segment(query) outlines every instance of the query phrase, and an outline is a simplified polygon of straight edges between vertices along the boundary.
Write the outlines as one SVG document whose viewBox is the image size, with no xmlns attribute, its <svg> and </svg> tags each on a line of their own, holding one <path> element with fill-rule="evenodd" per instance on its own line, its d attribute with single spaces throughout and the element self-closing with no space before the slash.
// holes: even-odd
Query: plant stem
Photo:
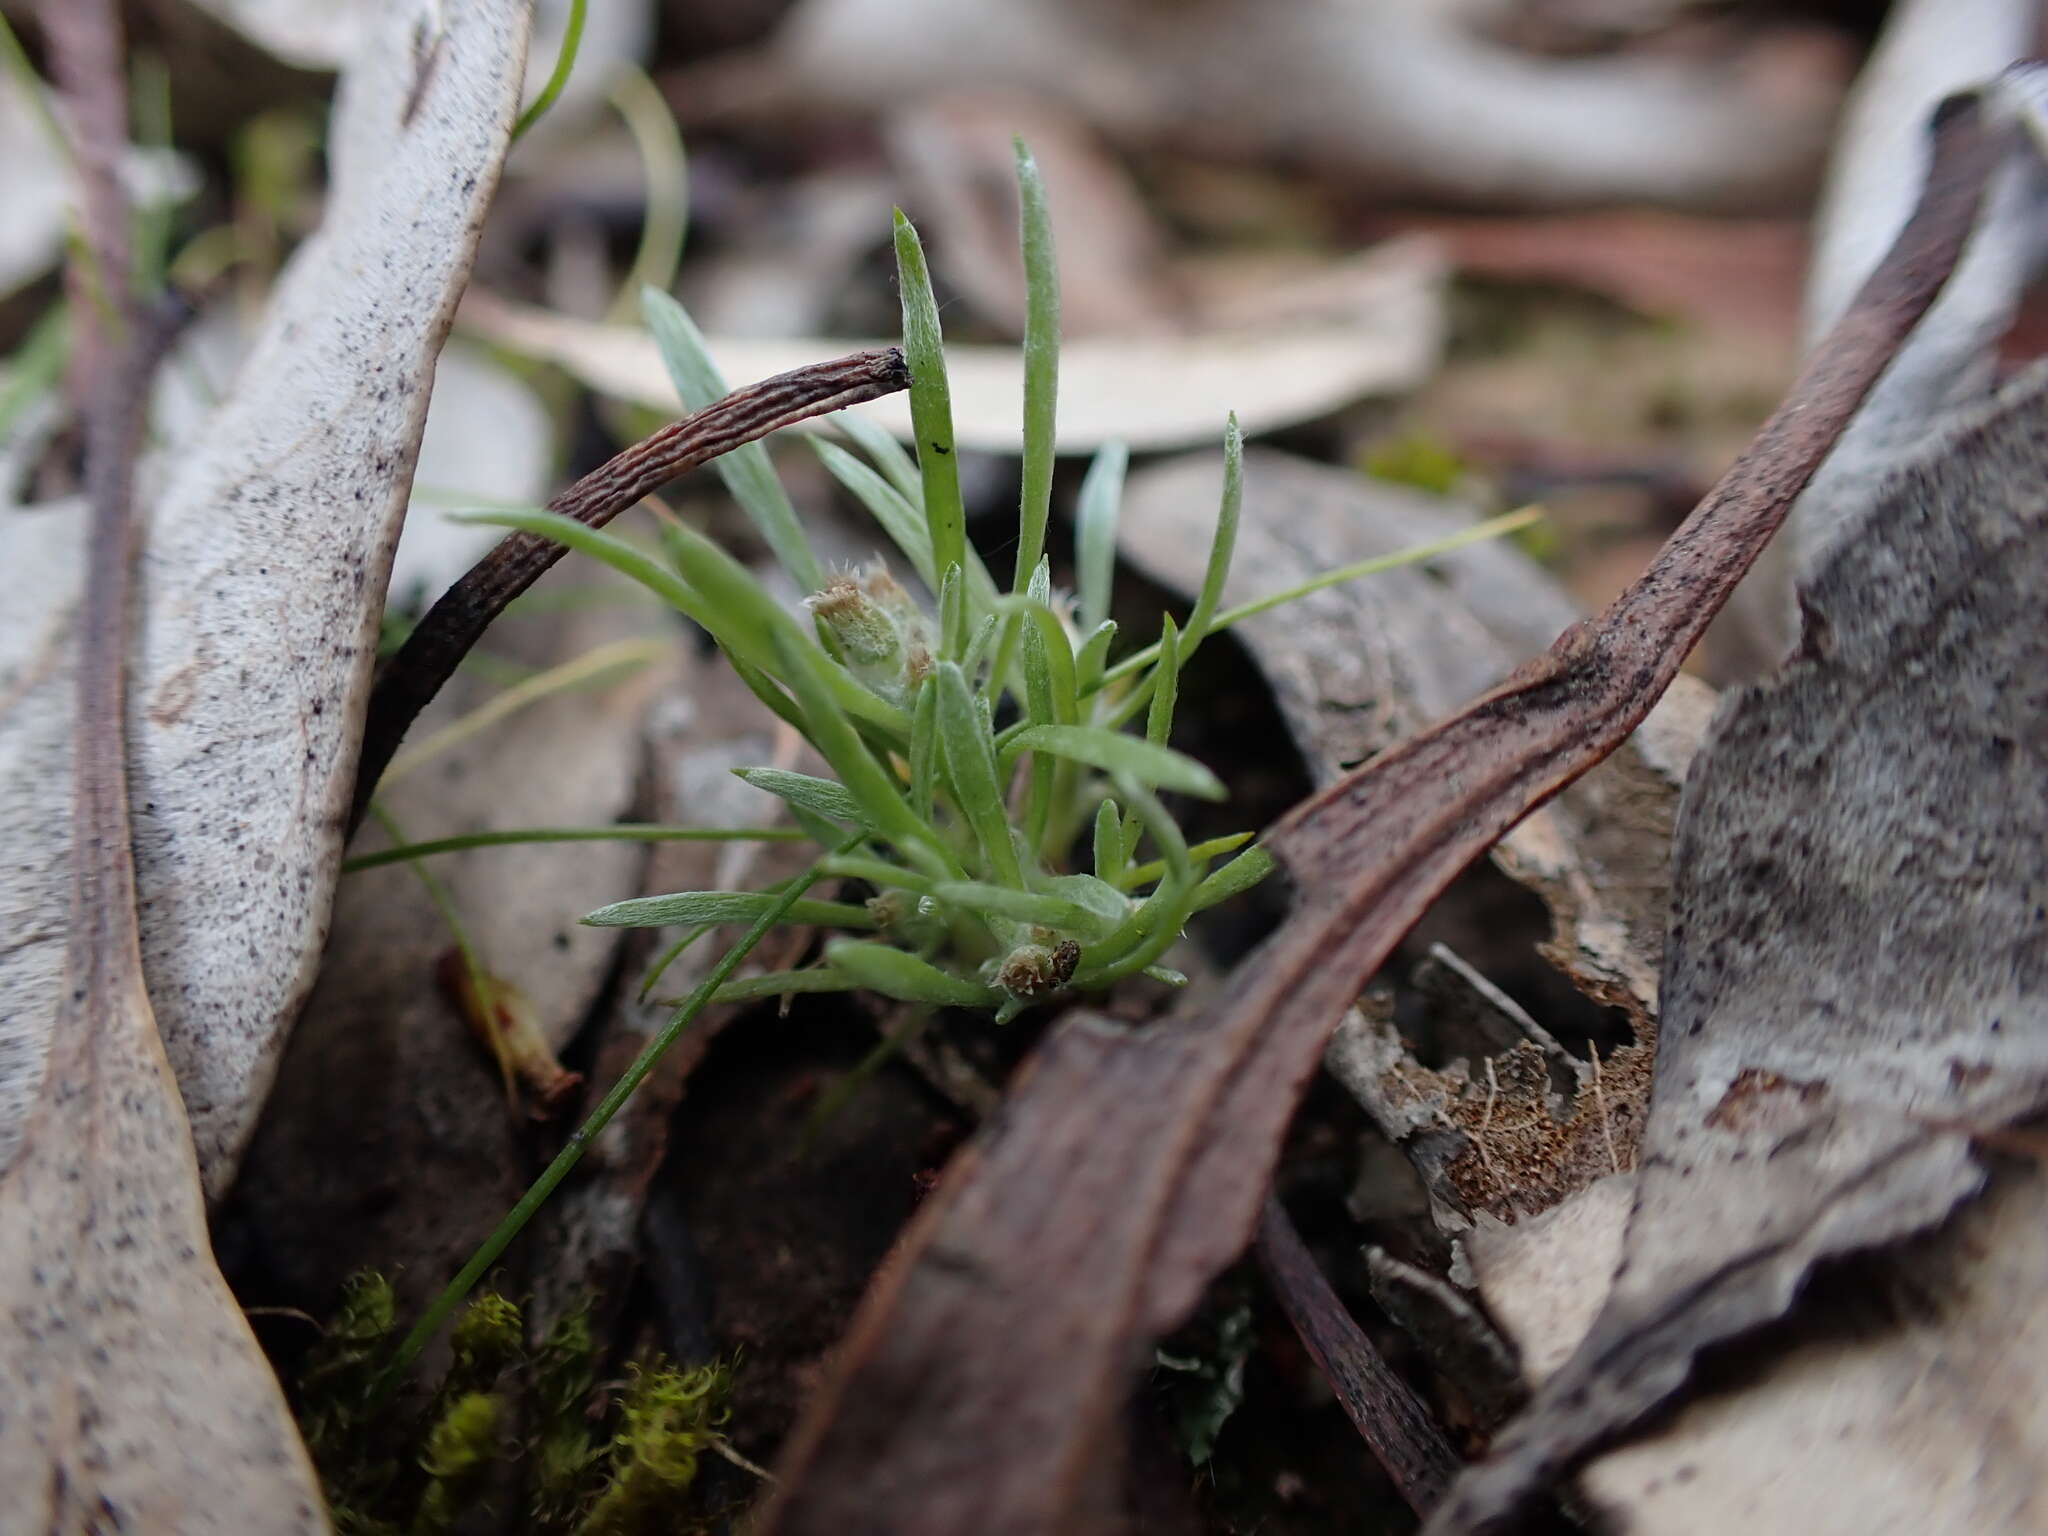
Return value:
<svg viewBox="0 0 2048 1536">
<path fill-rule="evenodd" d="M 523 844 L 592 841 L 706 841 L 799 842 L 808 840 L 808 834 L 796 828 L 697 828 L 636 824 L 619 824 L 610 826 L 503 829 L 398 845 L 348 858 L 341 867 L 344 874 L 476 848 Z"/>
</svg>

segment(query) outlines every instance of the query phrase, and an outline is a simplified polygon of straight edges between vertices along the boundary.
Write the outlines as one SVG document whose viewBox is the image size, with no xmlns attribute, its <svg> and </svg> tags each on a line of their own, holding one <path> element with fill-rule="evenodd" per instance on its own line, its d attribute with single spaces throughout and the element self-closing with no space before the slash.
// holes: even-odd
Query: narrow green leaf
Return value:
<svg viewBox="0 0 2048 1536">
<path fill-rule="evenodd" d="M 1170 737 L 1172 721 L 1177 699 L 1181 652 L 1179 632 L 1171 615 L 1164 616 L 1158 661 L 1154 669 L 1154 681 L 1148 713 L 1146 739 L 1156 744 L 1165 745 Z"/>
<path fill-rule="evenodd" d="M 825 419 L 857 447 L 907 501 L 916 506 L 922 506 L 922 484 L 916 465 L 892 435 L 874 420 L 856 411 L 842 411 Z"/>
<path fill-rule="evenodd" d="M 1014 142 L 1019 187 L 1022 258 L 1026 281 L 1026 321 L 1023 348 L 1024 374 L 1023 438 L 1019 530 L 1013 590 L 1023 591 L 1036 569 L 1044 549 L 1054 468 L 1060 320 L 1059 279 L 1044 184 L 1038 166 L 1020 138 Z"/>
<path fill-rule="evenodd" d="M 998 629 L 998 616 L 994 613 L 987 613 L 980 620 L 964 650 L 961 663 L 963 672 L 971 678 L 979 675 L 982 665 L 988 660 Z"/>
<path fill-rule="evenodd" d="M 1220 603 L 1234 551 L 1242 502 L 1243 476 L 1243 438 L 1234 412 L 1227 421 L 1224 443 L 1224 483 L 1218 519 L 1203 583 L 1194 611 L 1190 616 L 1182 648 L 1184 657 L 1191 656 L 1206 636 Z"/>
<path fill-rule="evenodd" d="M 829 964 L 862 987 L 907 1002 L 970 1007 L 993 1007 L 1000 1001 L 996 990 L 956 977 L 904 951 L 882 944 L 860 941 L 835 941 L 828 945 L 826 954 Z"/>
<path fill-rule="evenodd" d="M 1152 742 L 1094 726 L 1058 725 L 1029 727 L 1011 739 L 1009 751 L 1043 751 L 1110 772 L 1128 774 L 1138 782 L 1213 800 L 1225 799 L 1226 790 L 1212 772 L 1192 758 Z"/>
<path fill-rule="evenodd" d="M 940 322 L 922 246 L 912 225 L 899 208 L 894 214 L 894 238 L 902 313 L 904 350 L 911 372 L 910 400 L 926 515 L 935 565 L 941 571 L 965 561 L 966 547 L 964 510 L 961 497 Z"/>
<path fill-rule="evenodd" d="M 1207 876 L 1196 889 L 1193 911 L 1201 911 L 1227 900 L 1259 883 L 1277 867 L 1277 860 L 1262 847 L 1253 847 Z"/>
<path fill-rule="evenodd" d="M 1185 987 L 1189 981 L 1188 975 L 1172 968 L 1156 965 L 1148 965 L 1140 972 L 1145 976 L 1170 987 L 1178 988 Z"/>
<path fill-rule="evenodd" d="M 515 121 L 510 138 L 515 143 L 551 108 L 566 86 L 579 53 L 587 12 L 587 0 L 571 0 L 561 44 L 554 67 L 539 93 Z"/>
<path fill-rule="evenodd" d="M 956 564 L 947 568 L 942 578 L 939 599 L 940 642 L 942 655 L 957 661 L 962 659 L 967 648 L 974 605 L 969 601 L 969 591 L 960 566 Z"/>
<path fill-rule="evenodd" d="M 1123 837 L 1118 806 L 1113 799 L 1105 799 L 1097 809 L 1093 837 L 1093 864 L 1096 877 L 1114 885 L 1122 885 L 1126 868 Z"/>
<path fill-rule="evenodd" d="M 782 842 L 803 840 L 803 834 L 789 828 L 697 828 L 636 824 L 619 824 L 595 827 L 503 829 L 399 845 L 345 859 L 340 872 L 347 874 L 391 864 L 483 847 L 524 844 L 587 841 L 743 841 Z"/>
<path fill-rule="evenodd" d="M 1190 859 L 1202 863 L 1233 851 L 1250 842 L 1254 834 L 1243 832 L 1210 839 L 1189 848 Z M 1154 860 L 1141 865 L 1130 866 L 1113 882 L 1119 890 L 1128 891 L 1160 879 L 1167 871 L 1164 861 Z"/>
<path fill-rule="evenodd" d="M 932 815 L 939 786 L 939 737 L 936 712 L 938 694 L 928 678 L 919 689 L 913 704 L 913 724 L 910 742 L 911 805 L 918 816 L 928 818 Z"/>
<path fill-rule="evenodd" d="M 643 897 L 612 903 L 585 916 L 581 922 L 592 927 L 654 927 L 704 923 L 715 924 L 753 921 L 777 906 L 781 898 L 769 892 L 705 891 Z M 845 928 L 871 929 L 877 924 L 864 905 L 828 901 L 800 900 L 788 907 L 782 921 Z"/>
<path fill-rule="evenodd" d="M 928 529 L 920 512 L 897 489 L 874 470 L 834 444 L 813 434 L 808 440 L 830 473 L 868 509 L 929 590 L 937 591 L 938 580 L 931 553 Z"/>
<path fill-rule="evenodd" d="M 800 993 L 823 993 L 855 990 L 861 984 L 843 972 L 829 967 L 814 967 L 809 969 L 772 972 L 727 982 L 718 989 L 711 1001 L 720 1004 L 748 1002 Z"/>
<path fill-rule="evenodd" d="M 757 528 L 784 568 L 804 592 L 817 592 L 827 583 L 824 569 L 811 549 L 795 511 L 774 470 L 765 445 L 756 441 L 718 457 L 713 464 L 733 497 Z M 677 392 L 688 411 L 701 410 L 730 391 L 724 378 L 712 360 L 705 339 L 681 305 L 667 293 L 651 287 L 642 291 L 643 314 Z"/>
<path fill-rule="evenodd" d="M 840 784 L 834 781 L 771 767 L 733 769 L 735 776 L 778 797 L 793 806 L 801 807 L 830 820 L 874 829 L 872 822 L 852 795 Z M 844 836 L 844 828 L 837 835 Z"/>
<path fill-rule="evenodd" d="M 934 881 L 885 860 L 857 855 L 843 855 L 827 861 L 824 872 L 830 876 L 862 880 L 881 888 L 894 888 L 907 890 L 919 895 L 929 895 L 935 887 Z"/>
<path fill-rule="evenodd" d="M 1079 621 L 1082 631 L 1092 631 L 1108 618 L 1114 570 L 1116 530 L 1128 456 L 1127 448 L 1119 442 L 1103 446 L 1088 470 L 1078 496 L 1076 510 L 1076 549 Z"/>
<path fill-rule="evenodd" d="M 1085 940 L 1106 937 L 1124 916 L 1122 909 L 1105 921 L 1102 914 L 1084 905 L 1050 893 L 1030 892 L 984 882 L 941 882 L 932 889 L 934 898 L 984 920 L 992 916 L 1051 928 Z"/>
<path fill-rule="evenodd" d="M 801 735 L 806 733 L 806 725 L 800 711 L 784 690 L 759 668 L 750 665 L 728 650 L 724 653 L 728 663 L 739 678 L 762 703 Z"/>
<path fill-rule="evenodd" d="M 960 801 L 959 809 L 975 833 L 989 868 L 1003 885 L 1021 885 L 1020 869 L 1003 804 L 993 743 L 980 710 L 959 666 L 951 661 L 940 662 L 928 687 L 937 689 L 936 722 L 947 770 Z"/>
<path fill-rule="evenodd" d="M 1026 684 L 1026 718 L 1030 723 L 1047 725 L 1061 722 L 1054 695 L 1051 648 L 1038 623 L 1027 621 L 1023 655 Z M 1057 761 L 1047 754 L 1033 754 L 1024 828 L 1027 841 L 1034 848 L 1041 848 L 1047 835 L 1057 774 Z M 1041 557 L 1029 580 L 1028 596 L 1033 605 L 1050 603 L 1050 561 Z M 1068 669 L 1071 686 L 1071 662 Z"/>
<path fill-rule="evenodd" d="M 451 522 L 503 527 L 549 539 L 596 559 L 636 581 L 708 630 L 712 628 L 700 615 L 702 600 L 681 577 L 633 544 L 607 531 L 596 529 L 566 515 L 543 508 L 500 508 L 448 515 Z"/>
<path fill-rule="evenodd" d="M 1117 786 L 1164 854 L 1168 874 L 1150 898 L 1109 938 L 1086 952 L 1072 982 L 1076 988 L 1097 990 L 1153 965 L 1179 935 L 1193 909 L 1200 865 L 1194 860 L 1176 823 L 1154 795 L 1128 775 L 1117 775 Z"/>
<path fill-rule="evenodd" d="M 812 650 L 808 655 L 798 648 L 808 645 L 800 636 L 777 636 L 785 667 L 808 725 L 807 736 L 864 813 L 862 821 L 893 842 L 908 857 L 933 863 L 933 873 L 949 873 L 926 826 L 906 806 L 891 775 L 879 764 L 826 687 L 822 675 L 826 662 Z"/>
<path fill-rule="evenodd" d="M 1114 621 L 1105 620 L 1089 633 L 1076 655 L 1077 696 L 1085 696 L 1094 691 L 1105 669 L 1108 651 L 1119 628 Z"/>
</svg>

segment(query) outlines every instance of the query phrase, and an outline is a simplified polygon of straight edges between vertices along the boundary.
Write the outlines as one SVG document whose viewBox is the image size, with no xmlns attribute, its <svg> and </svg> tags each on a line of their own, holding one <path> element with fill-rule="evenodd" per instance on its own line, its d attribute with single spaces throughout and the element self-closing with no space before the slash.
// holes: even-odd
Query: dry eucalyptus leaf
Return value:
<svg viewBox="0 0 2048 1536">
<path fill-rule="evenodd" d="M 1321 273 L 1305 306 L 1288 293 L 1272 295 L 1273 308 L 1227 332 L 1075 340 L 1062 348 L 1058 417 L 1058 445 L 1063 454 L 1091 453 L 1108 441 L 1123 441 L 1134 451 L 1153 451 L 1215 441 L 1232 409 L 1249 435 L 1313 419 L 1360 398 L 1410 388 L 1433 367 L 1441 334 L 1441 264 L 1428 248 L 1406 243 L 1384 248 Z M 670 413 L 678 403 L 652 339 L 640 327 L 593 324 L 475 294 L 463 304 L 465 329 L 513 350 L 557 364 L 602 393 Z M 946 349 L 956 440 L 965 450 L 1014 455 L 1022 446 L 1022 357 L 1019 348 L 957 344 Z M 821 338 L 764 340 L 712 338 L 711 353 L 729 378 L 759 378 L 871 343 Z M 907 395 L 856 407 L 905 441 L 912 437 Z"/>
<path fill-rule="evenodd" d="M 525 9 L 509 0 L 397 8 L 383 45 L 343 82 L 334 129 L 334 182 L 326 223 L 282 279 L 261 336 L 221 406 L 167 454 L 143 562 L 131 765 L 146 971 L 166 1049 L 179 1076 L 210 1193 L 229 1181 L 322 943 L 383 581 L 416 450 L 432 368 L 495 176 L 517 86 Z M 34 695 L 8 700 L 7 817 L 0 821 L 0 906 L 22 911 L 62 911 L 65 774 L 31 771 L 68 762 L 68 621 L 60 604 L 37 651 Z M 0 1153 L 20 1135 L 8 1107 L 34 1097 L 62 940 L 57 924 L 21 925 L 0 960 L 16 1045 L 0 1093 Z M 35 566 L 8 561 L 0 578 L 24 603 L 51 604 L 78 578 L 38 578 Z"/>
<path fill-rule="evenodd" d="M 1972 1142 L 2048 1104 L 2048 923 L 2041 904 L 2043 677 L 2048 655 L 2035 611 L 2048 566 L 2048 417 L 2038 370 L 1939 440 L 1846 531 L 1802 592 L 1805 641 L 1779 677 L 1731 697 L 1694 765 L 1681 811 L 1658 1074 L 1622 1265 L 1589 1336 L 1434 1518 L 1432 1531 L 1477 1530 L 1678 1393 L 1699 1351 L 1780 1317 L 1821 1261 L 1927 1232 L 1984 1185 Z M 2037 1476 L 2038 1460 L 2013 1463 L 2011 1476 Z"/>
<path fill-rule="evenodd" d="M 131 766 L 147 977 L 212 1195 L 231 1180 L 293 1018 L 311 983 L 326 925 L 384 585 L 417 453 L 434 366 L 504 153 L 522 68 L 528 8 L 514 0 L 426 3 L 393 5 L 367 51 L 341 82 L 330 141 L 333 176 L 324 222 L 281 277 L 261 336 L 211 423 L 177 459 L 153 511 L 144 565 Z"/>
<path fill-rule="evenodd" d="M 1224 0 L 1191 7 L 1146 0 L 806 0 L 787 20 L 773 56 L 793 97 L 892 111 L 932 90 L 1029 93 L 1060 102 L 1117 137 L 1246 158 L 1317 162 L 1389 188 L 1467 203 L 1534 208 L 1634 201 L 1721 209 L 1779 200 L 1799 190 L 1823 151 L 1839 78 L 1838 53 L 1766 34 L 1749 54 L 1719 61 L 1633 55 L 1568 60 L 1542 59 L 1497 46 L 1474 34 L 1456 8 L 1428 0 L 1296 0 L 1286 5 Z"/>
</svg>

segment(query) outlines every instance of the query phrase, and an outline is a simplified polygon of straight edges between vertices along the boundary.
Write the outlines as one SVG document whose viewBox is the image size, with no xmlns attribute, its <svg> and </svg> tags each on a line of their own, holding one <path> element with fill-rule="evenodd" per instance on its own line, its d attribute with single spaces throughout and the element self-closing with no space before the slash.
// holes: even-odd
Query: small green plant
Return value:
<svg viewBox="0 0 2048 1536">
<path fill-rule="evenodd" d="M 546 536 L 629 575 L 705 629 L 763 705 L 808 740 L 833 777 L 756 767 L 741 776 L 778 796 L 823 855 L 798 876 L 763 891 L 695 891 L 621 901 L 586 917 L 593 925 L 683 927 L 654 972 L 722 924 L 749 924 L 394 1350 L 374 1393 L 386 1402 L 409 1367 L 672 1045 L 713 1002 L 863 988 L 912 1004 L 989 1010 L 999 1022 L 1063 990 L 1102 991 L 1137 973 L 1179 982 L 1160 962 L 1191 916 L 1263 879 L 1273 861 L 1243 833 L 1190 846 L 1161 796 L 1169 792 L 1220 800 L 1225 789 L 1207 768 L 1168 746 L 1183 671 L 1204 641 L 1234 624 L 1318 590 L 1516 530 L 1541 514 L 1513 512 L 1428 545 L 1330 570 L 1286 591 L 1222 608 L 1242 497 L 1242 442 L 1234 417 L 1224 429 L 1224 489 L 1202 586 L 1185 624 L 1163 617 L 1158 640 L 1112 659 L 1119 631 L 1109 612 L 1125 450 L 1105 448 L 1083 481 L 1076 513 L 1075 593 L 1055 593 L 1046 548 L 1054 458 L 1059 336 L 1058 282 L 1042 180 L 1023 144 L 1016 146 L 1027 291 L 1022 481 L 1014 570 L 1004 591 L 966 538 L 938 313 L 918 236 L 899 210 L 894 228 L 917 460 L 874 424 L 847 414 L 837 425 L 854 450 L 814 438 L 824 466 L 870 510 L 924 598 L 882 562 L 838 574 L 825 571 L 759 442 L 715 460 L 722 479 L 807 603 L 787 606 L 733 556 L 700 533 L 669 521 L 661 554 L 547 509 L 478 511 L 467 519 Z M 643 295 L 645 315 L 685 407 L 700 409 L 727 391 L 701 335 L 676 301 L 653 289 Z M 577 836 L 782 838 L 774 828 L 732 832 L 650 827 L 500 832 L 401 847 L 356 861 L 358 866 L 494 843 Z M 839 930 L 812 968 L 737 979 L 737 969 L 771 928 L 788 922 Z M 823 882 L 864 884 L 862 900 L 812 898 Z"/>
<path fill-rule="evenodd" d="M 798 823 L 829 853 L 818 874 L 865 887 L 864 900 L 794 900 L 781 920 L 839 931 L 812 967 L 727 982 L 713 1001 L 862 988 L 908 1003 L 991 1009 L 999 1022 L 1060 991 L 1102 991 L 1137 973 L 1179 982 L 1160 962 L 1191 916 L 1261 880 L 1273 863 L 1246 833 L 1189 846 L 1161 794 L 1224 798 L 1210 770 L 1168 746 L 1182 672 L 1207 638 L 1248 612 L 1220 609 L 1242 502 L 1242 441 L 1233 418 L 1224 432 L 1224 489 L 1201 592 L 1184 626 L 1165 616 L 1157 640 L 1112 661 L 1119 630 L 1108 614 L 1125 451 L 1106 448 L 1085 478 L 1076 517 L 1076 592 L 1056 592 L 1046 551 L 1058 362 L 1058 285 L 1043 185 L 1021 143 L 1017 158 L 1028 291 L 1022 484 L 1014 575 L 1000 587 L 966 539 L 938 314 L 917 233 L 899 210 L 894 229 L 918 461 L 870 424 L 848 417 L 839 426 L 865 458 L 822 438 L 812 442 L 827 469 L 871 511 L 922 597 L 883 561 L 840 573 L 824 572 L 759 443 L 717 461 L 727 485 L 807 601 L 798 614 L 712 539 L 672 522 L 664 529 L 666 564 L 622 539 L 549 512 L 477 513 L 477 519 L 553 537 L 636 578 L 704 628 L 766 707 L 797 730 L 831 769 L 830 779 L 770 768 L 743 769 L 740 776 L 784 799 Z M 594 925 L 682 927 L 686 943 L 717 925 L 759 917 L 781 892 L 689 891 L 618 902 L 584 918 Z M 672 297 L 649 289 L 645 315 L 684 403 L 697 409 L 726 391 L 699 332 Z"/>
</svg>

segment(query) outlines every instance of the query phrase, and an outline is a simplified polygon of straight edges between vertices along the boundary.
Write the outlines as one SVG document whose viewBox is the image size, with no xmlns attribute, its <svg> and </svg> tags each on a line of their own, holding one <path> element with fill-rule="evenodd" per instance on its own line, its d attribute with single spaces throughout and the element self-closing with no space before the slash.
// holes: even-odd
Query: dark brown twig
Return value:
<svg viewBox="0 0 2048 1536">
<path fill-rule="evenodd" d="M 803 420 L 907 389 L 910 374 L 899 348 L 864 351 L 778 375 L 737 391 L 673 423 L 581 478 L 549 503 L 550 509 L 598 528 L 668 482 L 720 456 Z M 567 551 L 559 543 L 524 532 L 509 535 L 435 603 L 377 679 L 369 704 L 349 831 L 360 823 L 377 783 L 414 719 L 445 683 L 491 622 Z"/>
<path fill-rule="evenodd" d="M 1998 146 L 1973 102 L 1940 113 L 1927 184 L 1913 218 L 1742 460 L 1677 533 L 1647 573 L 1598 620 L 1566 631 L 1548 655 L 1462 712 L 1341 781 L 1288 817 L 1270 842 L 1302 881 L 1301 907 L 1203 1012 L 1136 1035 L 1077 1015 L 1042 1046 L 992 1128 L 961 1151 L 862 1306 L 828 1383 L 792 1436 L 763 1529 L 806 1536 L 872 1531 L 914 1536 L 1016 1536 L 1082 1529 L 1095 1450 L 1112 1434 L 1140 1346 L 1185 1318 L 1211 1277 L 1245 1247 L 1265 1197 L 1286 1127 L 1337 1022 L 1364 982 L 1444 887 L 1517 821 L 1614 750 L 1652 708 L 1700 632 L 1765 543 L 1946 280 L 1967 238 Z"/>
<path fill-rule="evenodd" d="M 1423 1402 L 1389 1366 L 1341 1302 L 1278 1201 L 1269 1197 L 1262 1210 L 1255 1244 L 1258 1257 L 1289 1320 L 1365 1442 L 1413 1511 L 1425 1517 L 1447 1490 L 1462 1463 Z"/>
</svg>

